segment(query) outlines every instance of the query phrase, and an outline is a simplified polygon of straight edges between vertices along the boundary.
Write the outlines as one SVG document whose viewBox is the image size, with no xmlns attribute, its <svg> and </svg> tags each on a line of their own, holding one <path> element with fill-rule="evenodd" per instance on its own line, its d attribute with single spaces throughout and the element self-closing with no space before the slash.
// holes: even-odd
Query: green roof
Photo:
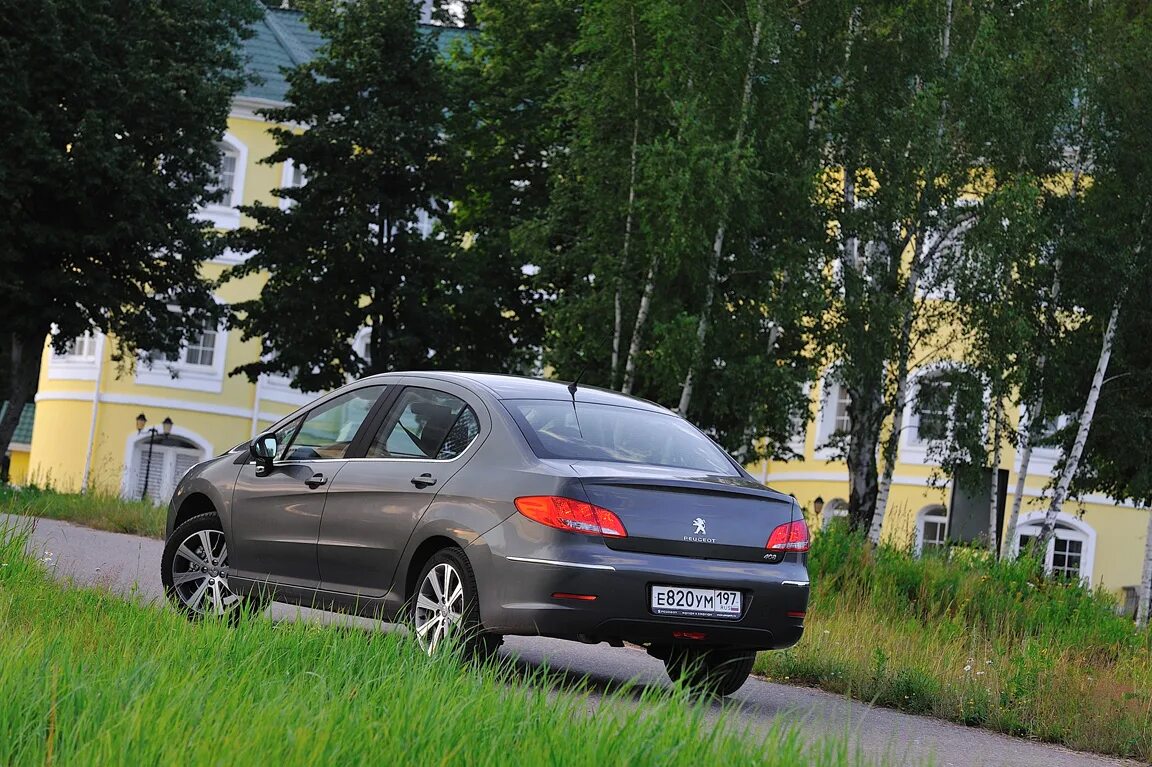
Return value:
<svg viewBox="0 0 1152 767">
<path fill-rule="evenodd" d="M 312 59 L 324 41 L 322 36 L 308 27 L 301 12 L 296 10 L 273 8 L 266 8 L 262 19 L 252 26 L 253 35 L 243 43 L 248 73 L 256 75 L 256 82 L 249 82 L 240 92 L 239 96 L 282 103 L 287 101 L 288 84 L 284 76 L 284 71 Z M 456 40 L 467 40 L 471 33 L 469 30 L 422 23 L 420 28 L 437 37 L 437 44 L 442 54 L 447 55 Z"/>
<path fill-rule="evenodd" d="M 15 444 L 30 445 L 32 438 L 32 434 L 36 405 L 32 402 L 28 402 L 23 409 L 19 422 L 12 438 L 11 442 Z M 8 407 L 8 401 L 0 403 L 0 418 L 2 418 Z"/>
</svg>

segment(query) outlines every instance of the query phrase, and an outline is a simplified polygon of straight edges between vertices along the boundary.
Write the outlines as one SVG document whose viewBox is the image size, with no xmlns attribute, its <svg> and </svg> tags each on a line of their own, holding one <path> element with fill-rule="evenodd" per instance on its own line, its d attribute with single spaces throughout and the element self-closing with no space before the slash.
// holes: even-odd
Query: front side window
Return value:
<svg viewBox="0 0 1152 767">
<path fill-rule="evenodd" d="M 715 443 L 686 421 L 674 415 L 629 407 L 555 400 L 505 400 L 506 404 L 537 457 L 549 459 L 605 461 L 648 464 L 688 469 L 728 476 L 740 476 L 733 463 Z"/>
<path fill-rule="evenodd" d="M 355 436 L 385 387 L 381 386 L 370 386 L 349 392 L 327 402 L 307 414 L 285 455 L 286 460 L 327 460 L 344 458 Z"/>
<path fill-rule="evenodd" d="M 387 421 L 373 439 L 366 456 L 370 458 L 396 458 L 449 460 L 463 453 L 479 434 L 479 422 L 474 411 L 462 400 L 450 394 L 423 388 L 410 388 L 405 390 L 394 407 L 395 416 Z"/>
</svg>

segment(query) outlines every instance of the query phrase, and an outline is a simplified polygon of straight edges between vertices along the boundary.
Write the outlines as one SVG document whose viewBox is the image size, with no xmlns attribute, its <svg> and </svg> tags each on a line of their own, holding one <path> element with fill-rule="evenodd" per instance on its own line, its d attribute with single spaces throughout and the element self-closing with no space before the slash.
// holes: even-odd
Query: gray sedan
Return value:
<svg viewBox="0 0 1152 767">
<path fill-rule="evenodd" d="M 594 388 L 506 376 L 459 373 L 391 373 L 363 379 L 314 401 L 253 440 L 193 468 L 180 482 L 169 507 L 162 577 L 168 597 L 191 618 L 262 607 L 268 599 L 406 622 L 429 653 L 449 638 L 471 654 L 489 654 L 505 635 L 542 635 L 592 643 L 637 643 L 664 661 L 672 678 L 724 695 L 744 684 L 758 650 L 789 647 L 800 639 L 808 600 L 808 531 L 794 499 L 762 486 L 717 445 L 685 420 L 653 403 Z"/>
</svg>

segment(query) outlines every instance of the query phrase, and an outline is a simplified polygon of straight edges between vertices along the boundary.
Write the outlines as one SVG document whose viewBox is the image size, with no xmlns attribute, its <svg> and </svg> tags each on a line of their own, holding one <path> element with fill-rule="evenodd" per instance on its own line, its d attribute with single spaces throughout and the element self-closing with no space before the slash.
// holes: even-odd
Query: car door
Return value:
<svg viewBox="0 0 1152 767">
<path fill-rule="evenodd" d="M 316 544 L 325 502 L 330 485 L 347 464 L 347 455 L 387 386 L 373 385 L 359 388 L 323 401 L 307 413 L 277 431 L 277 444 L 282 445 L 270 469 L 266 471 L 254 462 L 245 464 L 239 473 L 233 495 L 231 556 L 234 576 L 251 580 L 307 588 L 318 587 L 320 579 L 316 553 Z"/>
<path fill-rule="evenodd" d="M 367 442 L 364 457 L 350 460 L 331 485 L 320 529 L 318 556 L 323 589 L 359 597 L 380 597 L 391 587 L 398 562 L 415 526 L 437 493 L 470 457 L 482 431 L 488 429 L 487 413 L 478 399 L 462 387 L 442 382 L 415 385 L 402 389 L 388 412 L 381 414 L 371 439 Z"/>
</svg>

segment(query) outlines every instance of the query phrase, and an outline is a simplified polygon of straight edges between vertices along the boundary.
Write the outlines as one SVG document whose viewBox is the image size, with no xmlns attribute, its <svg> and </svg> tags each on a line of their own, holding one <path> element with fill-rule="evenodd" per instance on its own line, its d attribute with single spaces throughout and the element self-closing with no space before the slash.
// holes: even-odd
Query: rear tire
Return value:
<svg viewBox="0 0 1152 767">
<path fill-rule="evenodd" d="M 465 659 L 483 661 L 492 657 L 502 642 L 502 636 L 485 632 L 480 621 L 475 575 L 465 553 L 457 547 L 444 549 L 434 554 L 423 567 L 417 581 L 410 613 L 412 630 L 421 647 L 430 655 L 436 653 L 446 640 L 458 647 Z"/>
<path fill-rule="evenodd" d="M 176 527 L 166 543 L 161 559 L 161 575 L 165 594 L 176 607 L 191 620 L 200 620 L 210 615 L 227 617 L 235 623 L 245 612 L 259 612 L 268 604 L 266 599 L 235 594 L 228 583 L 229 561 L 227 542 L 218 516 L 213 511 L 192 517 Z"/>
<path fill-rule="evenodd" d="M 668 675 L 673 682 L 679 681 L 695 693 L 719 696 L 727 696 L 738 690 L 750 676 L 756 657 L 756 651 L 716 648 L 672 647 L 664 662 Z"/>
</svg>

